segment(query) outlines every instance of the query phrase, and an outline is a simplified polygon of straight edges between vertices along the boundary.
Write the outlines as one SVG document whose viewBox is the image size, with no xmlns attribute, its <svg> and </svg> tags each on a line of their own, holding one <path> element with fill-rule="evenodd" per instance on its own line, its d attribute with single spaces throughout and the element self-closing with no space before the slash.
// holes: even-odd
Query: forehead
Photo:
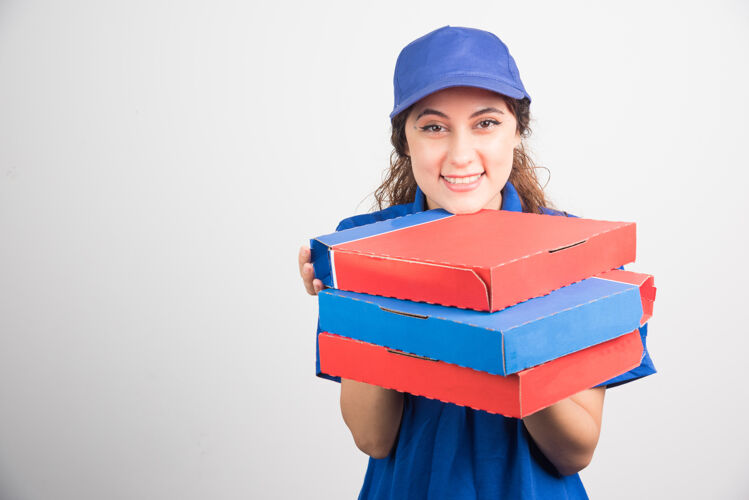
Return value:
<svg viewBox="0 0 749 500">
<path fill-rule="evenodd" d="M 493 107 L 506 112 L 509 112 L 504 96 L 485 89 L 470 87 L 453 87 L 438 91 L 424 98 L 416 104 L 413 108 L 417 115 L 423 109 L 430 108 L 444 112 L 445 110 L 450 109 L 457 111 L 464 109 L 472 111 L 484 107 Z"/>
</svg>

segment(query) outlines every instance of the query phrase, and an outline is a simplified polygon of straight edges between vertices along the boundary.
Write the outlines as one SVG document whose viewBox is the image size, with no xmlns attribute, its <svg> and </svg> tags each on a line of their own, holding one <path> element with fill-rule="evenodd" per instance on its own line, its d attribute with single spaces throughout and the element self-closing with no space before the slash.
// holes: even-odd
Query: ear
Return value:
<svg viewBox="0 0 749 500">
<path fill-rule="evenodd" d="M 519 132 L 516 131 L 516 133 L 514 139 L 513 149 L 517 149 L 521 144 L 522 142 L 522 138 Z"/>
</svg>

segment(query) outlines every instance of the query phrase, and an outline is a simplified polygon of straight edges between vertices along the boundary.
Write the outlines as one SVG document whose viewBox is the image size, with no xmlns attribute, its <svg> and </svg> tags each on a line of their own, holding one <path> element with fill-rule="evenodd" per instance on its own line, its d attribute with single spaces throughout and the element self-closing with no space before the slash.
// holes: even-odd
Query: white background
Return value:
<svg viewBox="0 0 749 500">
<path fill-rule="evenodd" d="M 298 247 L 310 237 L 331 231 L 341 218 L 368 210 L 388 159 L 392 69 L 401 46 L 445 23 L 493 30 L 509 45 L 533 100 L 534 134 L 530 142 L 538 162 L 551 168 L 548 192 L 558 207 L 586 217 L 638 221 L 638 262 L 629 268 L 655 274 L 659 291 L 648 344 L 660 374 L 608 392 L 600 445 L 583 479 L 592 498 L 749 499 L 746 367 L 747 351 L 747 140 L 749 132 L 749 5 L 743 1 L 683 2 L 380 2 L 292 3 L 128 1 L 0 1 L 0 500 L 354 498 L 361 484 L 367 460 L 356 450 L 338 411 L 338 385 L 314 377 L 315 300 L 304 294 L 295 262 Z"/>
</svg>

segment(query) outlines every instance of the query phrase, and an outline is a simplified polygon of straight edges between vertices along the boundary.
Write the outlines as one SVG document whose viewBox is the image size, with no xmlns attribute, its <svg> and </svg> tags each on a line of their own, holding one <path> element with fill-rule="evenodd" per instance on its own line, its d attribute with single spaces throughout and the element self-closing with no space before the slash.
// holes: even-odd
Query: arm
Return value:
<svg viewBox="0 0 749 500">
<path fill-rule="evenodd" d="M 539 448 L 562 475 L 569 475 L 580 471 L 590 463 L 599 438 L 605 390 L 604 386 L 583 391 L 522 419 L 526 428 Z"/>
<path fill-rule="evenodd" d="M 342 379 L 340 405 L 343 418 L 350 430 L 357 446 L 360 450 L 373 458 L 383 458 L 389 455 L 397 437 L 401 421 L 404 400 L 401 392 L 351 380 Z"/>
<path fill-rule="evenodd" d="M 343 419 L 350 430 L 357 446 L 360 450 L 374 458 L 384 458 L 389 454 L 399 431 L 403 407 L 403 393 L 352 380 L 342 379 L 340 403 Z M 299 269 L 306 291 L 311 295 L 316 295 L 323 287 L 322 282 L 314 277 L 314 269 L 310 261 L 311 257 L 309 247 L 303 246 L 299 252 Z"/>
</svg>

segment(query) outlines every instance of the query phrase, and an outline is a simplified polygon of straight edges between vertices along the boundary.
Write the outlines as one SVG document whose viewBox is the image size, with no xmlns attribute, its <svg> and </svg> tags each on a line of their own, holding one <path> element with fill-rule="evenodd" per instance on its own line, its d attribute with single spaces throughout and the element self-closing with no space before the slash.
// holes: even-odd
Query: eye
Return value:
<svg viewBox="0 0 749 500">
<path fill-rule="evenodd" d="M 427 132 L 431 132 L 436 133 L 441 132 L 445 130 L 441 125 L 435 124 L 431 124 L 420 127 L 421 130 Z"/>
<path fill-rule="evenodd" d="M 479 128 L 484 129 L 491 128 L 491 127 L 499 125 L 500 123 L 499 121 L 492 119 L 486 119 L 481 121 L 477 124 L 478 129 Z"/>
</svg>

